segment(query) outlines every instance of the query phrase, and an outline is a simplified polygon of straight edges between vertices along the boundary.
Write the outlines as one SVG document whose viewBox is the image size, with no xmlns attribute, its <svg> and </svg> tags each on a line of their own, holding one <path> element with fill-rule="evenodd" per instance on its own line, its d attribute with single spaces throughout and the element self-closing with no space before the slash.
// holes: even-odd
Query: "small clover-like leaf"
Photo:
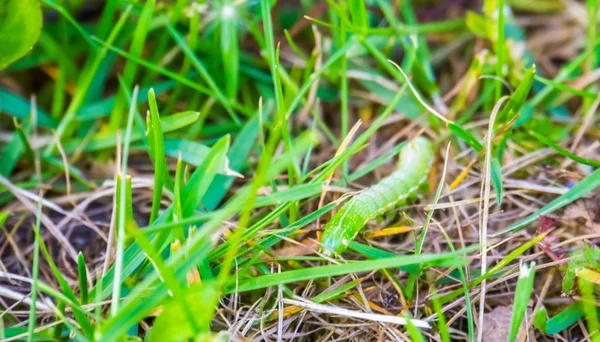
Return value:
<svg viewBox="0 0 600 342">
<path fill-rule="evenodd" d="M 9 65 L 29 52 L 38 39 L 41 31 L 43 19 L 40 4 L 38 0 L 0 0 L 0 70 L 4 69 Z"/>
</svg>

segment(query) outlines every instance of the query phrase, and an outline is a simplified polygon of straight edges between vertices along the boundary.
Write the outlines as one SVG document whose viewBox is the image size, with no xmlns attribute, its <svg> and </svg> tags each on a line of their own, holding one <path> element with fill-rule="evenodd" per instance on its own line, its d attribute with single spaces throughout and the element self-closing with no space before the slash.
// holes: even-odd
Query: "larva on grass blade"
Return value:
<svg viewBox="0 0 600 342">
<path fill-rule="evenodd" d="M 422 185 L 426 184 L 428 174 L 435 156 L 433 145 L 429 140 L 423 137 L 417 137 L 411 141 L 400 151 L 399 160 L 399 168 L 389 176 L 385 178 L 378 183 L 355 196 L 346 202 L 327 224 L 321 238 L 324 253 L 328 255 L 334 253 L 341 254 L 347 249 L 349 242 L 353 240 L 368 221 L 389 210 L 398 203 L 416 195 Z"/>
</svg>

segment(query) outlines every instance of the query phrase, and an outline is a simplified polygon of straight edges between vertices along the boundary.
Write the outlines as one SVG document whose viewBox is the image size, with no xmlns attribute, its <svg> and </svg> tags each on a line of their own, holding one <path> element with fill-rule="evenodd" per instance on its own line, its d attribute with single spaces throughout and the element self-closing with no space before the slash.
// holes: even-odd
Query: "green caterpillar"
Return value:
<svg viewBox="0 0 600 342">
<path fill-rule="evenodd" d="M 408 143 L 400 152 L 398 169 L 380 182 L 350 199 L 342 207 L 333 217 L 326 226 L 321 238 L 324 253 L 330 255 L 334 252 L 340 254 L 346 250 L 350 241 L 352 241 L 368 221 L 382 214 L 401 202 L 417 194 L 420 188 L 427 183 L 427 177 L 435 156 L 433 145 L 429 140 L 423 137 L 417 137 Z"/>
</svg>

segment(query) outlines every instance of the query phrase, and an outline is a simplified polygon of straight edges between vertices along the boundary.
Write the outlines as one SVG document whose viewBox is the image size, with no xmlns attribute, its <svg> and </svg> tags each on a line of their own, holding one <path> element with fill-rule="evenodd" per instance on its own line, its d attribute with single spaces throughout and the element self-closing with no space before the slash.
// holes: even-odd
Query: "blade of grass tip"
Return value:
<svg viewBox="0 0 600 342">
<path fill-rule="evenodd" d="M 525 265 L 521 265 L 519 278 L 516 287 L 510 327 L 510 332 L 508 337 L 508 341 L 515 341 L 522 325 L 522 321 L 525 315 L 530 299 L 533 288 L 535 275 L 535 261 L 529 266 Z"/>
<path fill-rule="evenodd" d="M 405 73 L 400 66 L 393 61 L 388 59 L 388 62 L 395 66 L 401 74 L 408 85 L 414 96 L 421 105 L 425 108 L 432 114 L 442 121 L 447 124 L 451 122 L 445 117 L 430 106 L 422 99 L 417 91 L 413 86 L 410 81 L 408 77 Z"/>
<path fill-rule="evenodd" d="M 235 4 L 232 0 L 225 0 L 221 9 L 220 15 L 221 33 L 221 53 L 224 70 L 224 75 L 226 82 L 226 91 L 229 98 L 235 99 L 238 91 L 239 83 L 239 46 L 237 28 L 239 18 L 237 15 Z"/>
<path fill-rule="evenodd" d="M 118 173 L 116 181 L 118 182 L 119 188 L 116 194 L 117 198 L 115 211 L 117 210 L 116 218 L 117 226 L 115 258 L 115 280 L 113 283 L 113 293 L 111 307 L 111 316 L 115 316 L 119 310 L 119 305 L 121 298 L 120 293 L 122 281 L 121 275 L 123 264 L 123 258 L 125 242 L 126 208 L 126 177 L 128 161 L 129 147 L 131 139 L 131 132 L 138 91 L 137 85 L 133 91 L 129 112 L 125 136 L 123 144 L 123 149 L 120 172 Z"/>
<path fill-rule="evenodd" d="M 203 64 L 193 51 L 189 47 L 188 45 L 179 33 L 171 24 L 167 24 L 166 26 L 169 32 L 178 45 L 182 50 L 182 51 L 190 60 L 211 91 L 211 93 L 225 109 L 235 123 L 239 126 L 241 123 L 240 119 L 234 111 L 229 101 L 220 90 L 210 74 L 208 72 Z"/>
<path fill-rule="evenodd" d="M 166 175 L 167 168 L 165 156 L 163 134 L 160 123 L 160 119 L 155 94 L 152 88 L 148 91 L 149 113 L 147 116 L 147 134 L 149 145 L 149 151 L 154 164 L 154 186 L 150 219 L 148 224 L 152 224 L 156 219 L 160 208 L 164 182 L 164 178 Z"/>
<path fill-rule="evenodd" d="M 85 306 L 88 302 L 88 278 L 87 267 L 85 262 L 84 255 L 79 251 L 78 258 L 78 273 L 80 293 L 80 304 Z"/>
<path fill-rule="evenodd" d="M 31 301 L 29 317 L 28 332 L 28 341 L 30 342 L 34 341 L 34 333 L 36 322 L 37 322 L 36 317 L 37 312 L 36 308 L 39 276 L 39 253 L 40 245 L 39 236 L 40 236 L 39 232 L 41 223 L 42 207 L 42 201 L 38 201 L 36 216 L 36 220 L 35 224 L 33 228 L 35 233 L 33 256 L 32 274 L 31 295 L 30 299 Z"/>
<path fill-rule="evenodd" d="M 512 224 L 505 229 L 490 235 L 493 237 L 516 230 L 534 222 L 541 216 L 549 214 L 571 203 L 584 196 L 595 189 L 600 186 L 600 168 L 599 168 L 585 178 L 564 194 L 558 197 L 529 216 Z"/>
<path fill-rule="evenodd" d="M 66 112 L 58 126 L 53 140 L 46 148 L 44 152 L 45 155 L 49 155 L 53 153 L 56 147 L 56 140 L 60 140 L 69 131 L 74 120 L 77 112 L 84 102 L 87 92 L 90 87 L 96 73 L 102 62 L 106 56 L 108 49 L 106 45 L 98 51 L 88 68 L 85 68 L 77 82 L 77 91 L 66 110 Z M 118 35 L 126 22 L 133 5 L 129 5 L 122 13 L 121 16 L 113 28 L 107 40 L 106 44 L 111 45 Z"/>
<path fill-rule="evenodd" d="M 130 48 L 130 54 L 139 57 L 141 56 L 152 19 L 155 4 L 155 0 L 146 0 L 139 17 L 137 21 Z M 122 114 L 127 104 L 127 98 L 120 92 L 117 93 L 116 101 L 110 116 L 109 123 L 111 130 L 115 131 L 121 127 L 123 121 Z M 134 81 L 137 70 L 137 64 L 131 60 L 127 60 L 124 67 L 122 75 L 124 85 L 131 85 Z"/>
<path fill-rule="evenodd" d="M 296 54 L 303 60 L 307 60 L 309 59 L 307 55 L 301 50 L 293 40 L 288 30 L 284 28 L 284 34 L 289 45 Z"/>
<path fill-rule="evenodd" d="M 561 147 L 545 136 L 538 133 L 530 130 L 528 133 L 535 138 L 544 144 L 550 147 L 560 154 L 576 162 L 586 165 L 592 166 L 600 169 L 600 161 L 588 159 L 580 157 L 573 153 Z"/>
</svg>

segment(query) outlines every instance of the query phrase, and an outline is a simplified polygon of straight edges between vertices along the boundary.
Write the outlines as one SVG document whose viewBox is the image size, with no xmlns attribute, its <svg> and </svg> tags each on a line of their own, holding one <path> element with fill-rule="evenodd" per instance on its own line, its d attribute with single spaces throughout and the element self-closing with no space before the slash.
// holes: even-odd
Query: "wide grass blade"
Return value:
<svg viewBox="0 0 600 342">
<path fill-rule="evenodd" d="M 526 313 L 527 309 L 533 289 L 535 274 L 535 263 L 533 263 L 529 266 L 525 265 L 521 265 L 519 278 L 516 287 L 509 335 L 507 341 L 515 341 L 520 328 L 522 325 L 522 321 Z"/>
<path fill-rule="evenodd" d="M 158 216 L 158 212 L 160 208 L 164 182 L 164 178 L 167 174 L 168 169 L 166 164 L 163 134 L 154 91 L 151 88 L 148 93 L 149 108 L 149 112 L 147 116 L 147 133 L 146 131 L 149 147 L 149 153 L 154 165 L 154 188 L 153 192 L 151 213 L 149 222 L 150 224 L 155 221 Z"/>
<path fill-rule="evenodd" d="M 441 261 L 446 261 L 450 265 L 458 266 L 467 261 L 462 258 L 463 253 L 467 253 L 476 249 L 477 246 L 472 246 L 463 251 L 458 251 L 454 253 L 426 254 L 393 257 L 376 260 L 359 261 L 346 264 L 321 266 L 308 269 L 304 269 L 289 271 L 242 280 L 237 284 L 230 284 L 225 287 L 225 291 L 229 293 L 235 290 L 239 292 L 244 292 L 299 281 L 363 272 L 389 268 L 394 268 L 403 266 L 423 264 Z"/>
</svg>

